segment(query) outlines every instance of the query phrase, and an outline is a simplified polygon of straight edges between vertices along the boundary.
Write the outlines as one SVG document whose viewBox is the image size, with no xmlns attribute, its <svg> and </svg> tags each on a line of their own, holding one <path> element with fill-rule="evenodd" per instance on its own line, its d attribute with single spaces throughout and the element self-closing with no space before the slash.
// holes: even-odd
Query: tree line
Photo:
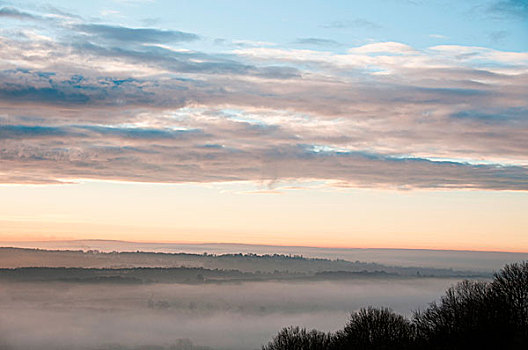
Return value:
<svg viewBox="0 0 528 350">
<path fill-rule="evenodd" d="M 410 319 L 395 313 L 387 308 L 364 308 L 352 314 L 344 329 L 329 333 L 296 327 L 283 328 L 262 350 L 353 350 L 460 349 L 528 349 L 528 262 L 509 264 L 494 275 L 490 282 L 465 280 L 448 289 L 438 302 L 433 302 L 424 310 L 414 312 Z"/>
</svg>

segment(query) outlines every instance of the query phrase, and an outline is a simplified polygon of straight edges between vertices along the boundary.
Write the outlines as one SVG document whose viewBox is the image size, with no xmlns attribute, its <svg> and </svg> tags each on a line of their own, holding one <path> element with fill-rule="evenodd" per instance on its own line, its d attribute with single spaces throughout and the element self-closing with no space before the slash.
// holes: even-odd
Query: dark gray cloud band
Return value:
<svg viewBox="0 0 528 350">
<path fill-rule="evenodd" d="M 74 26 L 76 30 L 82 33 L 95 36 L 99 40 L 102 38 L 118 42 L 151 43 L 162 43 L 185 42 L 198 40 L 199 36 L 195 34 L 178 31 L 151 29 L 153 28 L 131 28 L 119 26 L 114 26 L 98 24 L 82 24 Z"/>
</svg>

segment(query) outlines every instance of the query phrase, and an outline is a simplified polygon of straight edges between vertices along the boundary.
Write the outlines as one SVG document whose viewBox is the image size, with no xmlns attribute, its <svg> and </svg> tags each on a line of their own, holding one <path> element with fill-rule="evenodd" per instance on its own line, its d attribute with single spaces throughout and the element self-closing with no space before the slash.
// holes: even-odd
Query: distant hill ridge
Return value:
<svg viewBox="0 0 528 350">
<path fill-rule="evenodd" d="M 235 254 L 209 254 L 145 252 L 141 251 L 131 252 L 102 252 L 95 250 L 51 250 L 5 247 L 0 247 L 0 268 L 40 267 L 97 268 L 115 269 L 148 267 L 157 268 L 175 268 L 179 267 L 227 270 L 235 270 L 244 273 L 276 273 L 281 272 L 305 274 L 312 275 L 331 272 L 356 272 L 383 273 L 403 276 L 458 277 L 482 277 L 488 275 L 469 271 L 457 271 L 450 269 L 440 269 L 421 267 L 406 267 L 390 266 L 374 263 L 368 263 L 357 261 L 353 262 L 341 259 L 307 258 L 300 255 L 239 253 Z"/>
<path fill-rule="evenodd" d="M 269 254 L 300 255 L 313 258 L 340 259 L 381 264 L 387 266 L 425 267 L 437 269 L 452 269 L 462 271 L 476 271 L 490 274 L 497 271 L 506 264 L 524 260 L 528 260 L 528 252 L 467 251 L 459 250 L 376 248 L 316 247 L 292 245 L 288 246 L 230 243 L 180 243 L 158 242 L 138 242 L 96 239 L 86 239 L 82 240 L 25 241 L 17 242 L 0 242 L 0 246 L 4 246 L 24 248 L 35 248 L 51 250 L 59 249 L 64 250 L 97 250 L 102 252 L 123 251 L 134 252 L 138 251 L 151 252 L 174 253 L 184 252 L 194 254 L 200 254 L 206 252 L 219 255 L 223 254 L 252 253 L 263 255 Z"/>
</svg>

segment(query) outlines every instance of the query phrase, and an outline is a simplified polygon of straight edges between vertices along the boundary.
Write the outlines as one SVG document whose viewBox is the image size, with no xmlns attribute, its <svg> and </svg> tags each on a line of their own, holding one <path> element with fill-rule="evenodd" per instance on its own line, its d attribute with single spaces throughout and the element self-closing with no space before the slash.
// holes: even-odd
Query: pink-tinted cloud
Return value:
<svg viewBox="0 0 528 350">
<path fill-rule="evenodd" d="M 163 182 L 255 181 L 283 179 L 322 179 L 343 186 L 418 188 L 456 188 L 518 190 L 528 190 L 528 53 L 503 52 L 479 47 L 441 46 L 420 50 L 401 43 L 374 43 L 352 48 L 341 54 L 307 50 L 287 50 L 268 46 L 244 48 L 221 54 L 192 51 L 180 47 L 188 41 L 201 39 L 197 34 L 96 24 L 72 17 L 64 20 L 39 16 L 40 28 L 0 31 L 0 183 L 51 183 L 81 178 Z M 17 21 L 34 20 L 25 16 L 17 16 Z M 25 13 L 10 7 L 8 13 Z"/>
</svg>

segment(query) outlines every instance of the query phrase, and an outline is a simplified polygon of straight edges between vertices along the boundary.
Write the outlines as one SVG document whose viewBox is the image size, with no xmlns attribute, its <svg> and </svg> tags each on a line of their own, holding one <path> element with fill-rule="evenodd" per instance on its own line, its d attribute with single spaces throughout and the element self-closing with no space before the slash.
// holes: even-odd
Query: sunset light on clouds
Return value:
<svg viewBox="0 0 528 350">
<path fill-rule="evenodd" d="M 71 239 L 106 239 L 160 242 L 218 242 L 332 247 L 423 248 L 528 252 L 528 9 L 524 1 L 403 1 L 381 0 L 363 3 L 314 1 L 99 1 L 57 1 L 38 2 L 0 1 L 0 241 Z"/>
</svg>

